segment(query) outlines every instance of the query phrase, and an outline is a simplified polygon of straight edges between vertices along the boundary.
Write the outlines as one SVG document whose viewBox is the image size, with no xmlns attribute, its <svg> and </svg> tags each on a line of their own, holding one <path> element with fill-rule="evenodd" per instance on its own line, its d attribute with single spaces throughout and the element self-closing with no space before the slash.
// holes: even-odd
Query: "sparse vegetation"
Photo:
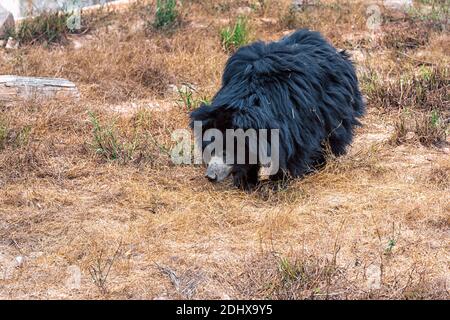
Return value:
<svg viewBox="0 0 450 320">
<path fill-rule="evenodd" d="M 11 36 L 20 42 L 19 43 L 23 45 L 44 44 L 60 43 L 66 40 L 68 32 L 70 32 L 68 20 L 72 15 L 68 13 L 52 12 L 44 12 L 35 17 L 26 19 L 20 22 L 16 32 Z"/>
<path fill-rule="evenodd" d="M 100 123 L 97 117 L 92 112 L 90 115 L 90 121 L 92 125 L 93 129 L 93 139 L 92 146 L 96 153 L 102 156 L 107 160 L 121 160 L 122 162 L 126 162 L 131 159 L 134 152 L 136 148 L 136 144 L 134 142 L 130 144 L 123 143 L 119 141 L 114 125 L 111 125 L 105 128 Z"/>
<path fill-rule="evenodd" d="M 179 16 L 176 7 L 177 5 L 176 0 L 157 0 L 155 16 L 154 27 L 158 29 L 164 29 L 173 26 L 176 22 Z"/>
<path fill-rule="evenodd" d="M 249 34 L 248 23 L 247 18 L 241 16 L 237 18 L 237 20 L 233 26 L 229 26 L 225 28 L 220 31 L 221 42 L 223 47 L 226 51 L 231 52 L 236 50 L 240 47 L 248 43 L 249 39 Z"/>
<path fill-rule="evenodd" d="M 107 294 L 108 292 L 107 281 L 113 265 L 115 261 L 118 257 L 120 253 L 122 242 L 120 242 L 116 250 L 111 257 L 105 257 L 105 251 L 102 249 L 99 250 L 98 254 L 89 269 L 89 273 L 93 282 L 98 288 L 101 294 Z"/>
<path fill-rule="evenodd" d="M 396 144 L 401 144 L 408 141 L 417 141 L 426 146 L 438 146 L 446 141 L 447 134 L 449 133 L 450 128 L 450 124 L 445 122 L 440 113 L 435 110 L 426 113 L 420 112 L 412 112 L 408 110 L 404 110 L 400 114 L 395 123 L 395 129 L 393 137 L 390 140 Z"/>
<path fill-rule="evenodd" d="M 368 96 L 370 103 L 378 107 L 389 109 L 397 109 L 407 108 L 415 110 L 422 110 L 429 111 L 433 109 L 444 111 L 449 109 L 449 100 L 448 93 L 450 88 L 449 75 L 449 70 L 447 66 L 436 65 L 426 66 L 423 65 L 418 68 L 404 70 L 396 76 L 389 79 L 381 78 L 374 70 L 370 70 L 363 78 L 363 87 Z"/>
<path fill-rule="evenodd" d="M 196 103 L 193 97 L 193 90 L 189 88 L 186 86 L 186 87 L 177 89 L 179 95 L 179 99 L 177 102 L 180 107 L 186 109 L 187 111 L 191 111 Z"/>
<path fill-rule="evenodd" d="M 29 125 L 25 125 L 19 128 L 11 128 L 9 122 L 5 119 L 0 118 L 0 151 L 7 146 L 14 148 L 19 148 L 25 146 L 29 143 L 32 127 Z"/>
<path fill-rule="evenodd" d="M 430 21 L 436 23 L 436 25 L 444 30 L 448 29 L 448 24 L 450 5 L 448 1 L 444 0 L 419 0 L 420 4 L 427 6 L 413 7 L 409 8 L 408 13 L 412 18 L 424 21 Z"/>
<path fill-rule="evenodd" d="M 271 294 L 275 294 L 275 297 L 279 299 L 295 299 L 321 297 L 327 298 L 329 293 L 330 286 L 332 285 L 333 279 L 337 271 L 335 266 L 332 261 L 316 259 L 309 257 L 309 259 L 304 261 L 299 261 L 297 260 L 293 262 L 286 258 L 281 258 L 280 261 L 279 271 L 280 283 L 274 287 L 275 291 Z"/>
<path fill-rule="evenodd" d="M 280 19 L 281 25 L 285 28 L 290 29 L 299 28 L 303 23 L 301 20 L 302 16 L 298 9 L 293 6 L 289 6 L 285 13 Z"/>
<path fill-rule="evenodd" d="M 186 85 L 181 86 L 183 87 L 177 88 L 177 90 L 179 97 L 177 103 L 180 108 L 189 112 L 196 108 L 202 103 L 209 103 L 209 99 L 205 97 L 201 98 L 197 98 L 197 94 L 196 90 Z"/>
<path fill-rule="evenodd" d="M 7 122 L 4 119 L 0 118 L 0 150 L 2 150 L 4 148 L 8 134 L 9 130 Z"/>
<path fill-rule="evenodd" d="M 89 114 L 90 121 L 92 128 L 92 142 L 87 144 L 99 155 L 105 160 L 110 161 L 116 161 L 121 164 L 125 164 L 131 162 L 138 163 L 144 160 L 150 163 L 154 160 L 170 154 L 167 148 L 161 143 L 156 140 L 149 131 L 150 120 L 146 111 L 141 111 L 137 113 L 135 118 L 131 119 L 127 124 L 131 127 L 120 135 L 118 127 L 114 121 L 106 125 L 101 123 L 97 116 L 93 113 Z"/>
</svg>

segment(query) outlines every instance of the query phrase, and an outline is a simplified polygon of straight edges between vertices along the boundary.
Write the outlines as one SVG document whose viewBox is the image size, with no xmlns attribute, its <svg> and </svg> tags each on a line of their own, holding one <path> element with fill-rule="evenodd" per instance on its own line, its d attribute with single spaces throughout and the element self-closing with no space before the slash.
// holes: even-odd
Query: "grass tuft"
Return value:
<svg viewBox="0 0 450 320">
<path fill-rule="evenodd" d="M 181 86 L 183 87 L 177 89 L 178 95 L 179 95 L 179 99 L 177 100 L 177 104 L 180 108 L 189 112 L 200 106 L 201 103 L 209 104 L 209 99 L 205 97 L 198 98 L 196 90 L 186 85 Z"/>
<path fill-rule="evenodd" d="M 450 88 L 449 79 L 449 70 L 447 66 L 440 65 L 422 66 L 418 68 L 409 68 L 405 69 L 399 74 L 389 79 L 381 77 L 379 73 L 370 68 L 362 78 L 362 85 L 363 91 L 367 94 L 369 102 L 376 107 L 386 109 L 402 109 L 406 108 L 416 110 L 430 111 L 434 109 L 443 111 L 448 110 L 449 106 L 448 93 Z"/>
<path fill-rule="evenodd" d="M 420 112 L 415 112 L 413 113 L 408 110 L 404 110 L 400 114 L 395 123 L 395 128 L 393 136 L 391 138 L 391 142 L 397 145 L 399 145 L 409 141 L 417 141 L 426 146 L 438 146 L 446 141 L 446 140 L 450 127 L 439 112 L 435 110 L 426 113 Z"/>
<path fill-rule="evenodd" d="M 0 118 L 0 150 L 2 150 L 5 146 L 8 135 L 9 129 L 8 123 L 4 119 Z"/>
<path fill-rule="evenodd" d="M 125 163 L 132 159 L 134 152 L 136 149 L 136 142 L 128 143 L 121 143 L 117 135 L 117 131 L 113 125 L 107 126 L 106 127 L 102 125 L 96 115 L 89 112 L 90 122 L 93 128 L 93 140 L 91 145 L 97 154 L 101 155 L 104 159 L 112 161 L 116 160 Z"/>
<path fill-rule="evenodd" d="M 233 27 L 229 26 L 221 30 L 220 33 L 221 42 L 224 49 L 228 52 L 234 52 L 240 47 L 248 43 L 249 41 L 249 33 L 248 22 L 245 17 L 239 16 L 235 23 Z"/>
<path fill-rule="evenodd" d="M 93 151 L 103 159 L 107 161 L 115 161 L 124 165 L 130 163 L 138 164 L 142 162 L 152 163 L 155 161 L 163 162 L 164 157 L 170 157 L 170 149 L 157 140 L 150 132 L 153 128 L 152 120 L 149 112 L 144 109 L 136 111 L 135 116 L 128 120 L 121 126 L 114 121 L 105 124 L 101 123 L 97 115 L 91 112 L 89 114 L 89 118 L 92 129 L 91 143 L 87 143 Z"/>
<path fill-rule="evenodd" d="M 38 16 L 25 19 L 20 24 L 16 32 L 11 36 L 24 45 L 43 44 L 62 43 L 67 39 L 67 35 L 72 31 L 69 27 L 71 14 L 62 12 L 44 12 Z"/>
<path fill-rule="evenodd" d="M 172 26 L 176 23 L 179 16 L 178 12 L 176 8 L 176 0 L 157 0 L 155 16 L 155 20 L 153 26 L 157 29 L 166 29 Z"/>
</svg>

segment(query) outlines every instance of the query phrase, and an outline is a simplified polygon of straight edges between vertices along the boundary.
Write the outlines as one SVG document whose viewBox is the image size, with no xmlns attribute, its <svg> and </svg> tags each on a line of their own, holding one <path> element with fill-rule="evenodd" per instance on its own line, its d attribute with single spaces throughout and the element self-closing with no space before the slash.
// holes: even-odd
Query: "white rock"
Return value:
<svg viewBox="0 0 450 320">
<path fill-rule="evenodd" d="M 194 21 L 193 20 L 190 24 L 191 27 L 197 29 L 204 29 L 208 27 L 208 25 L 206 25 L 206 24 Z"/>
<path fill-rule="evenodd" d="M 226 293 L 222 293 L 221 295 L 221 299 L 224 300 L 231 300 L 232 298 Z"/>
<path fill-rule="evenodd" d="M 65 286 L 70 290 L 79 290 L 81 286 L 81 281 L 82 275 L 81 270 L 78 266 L 74 265 L 70 265 L 67 269 L 68 278 L 66 279 Z"/>
<path fill-rule="evenodd" d="M 24 257 L 22 256 L 19 256 L 15 257 L 15 267 L 21 267 L 23 265 L 24 261 Z"/>
<path fill-rule="evenodd" d="M 381 269 L 379 265 L 378 265 L 373 264 L 368 267 L 367 266 L 366 273 L 367 285 L 368 289 L 373 290 L 377 290 L 381 288 Z"/>
<path fill-rule="evenodd" d="M 277 22 L 277 19 L 271 18 L 261 18 L 260 21 L 266 24 L 277 24 L 278 20 Z"/>
<path fill-rule="evenodd" d="M 72 45 L 73 43 L 73 48 L 76 50 L 78 50 L 82 48 L 83 47 L 83 43 L 81 41 L 77 40 L 73 40 Z"/>
<path fill-rule="evenodd" d="M 236 9 L 237 14 L 242 15 L 247 15 L 251 14 L 252 10 L 250 7 L 239 7 L 238 9 L 237 7 L 237 11 Z"/>
<path fill-rule="evenodd" d="M 405 140 L 410 141 L 408 140 L 413 140 L 415 137 L 415 133 L 411 131 L 408 131 L 405 135 Z"/>
<path fill-rule="evenodd" d="M 52 78 L 23 77 L 10 75 L 0 75 L 0 102 L 7 103 L 21 102 L 22 101 L 32 99 L 56 99 L 60 100 L 69 99 L 79 99 L 79 93 L 74 83 L 71 82 L 65 79 Z"/>
<path fill-rule="evenodd" d="M 413 6 L 413 0 L 384 0 L 383 3 L 386 8 L 398 10 L 406 10 Z"/>
<path fill-rule="evenodd" d="M 178 88 L 177 85 L 173 84 L 169 84 L 168 87 L 168 91 L 171 92 L 177 93 L 178 92 Z"/>
<path fill-rule="evenodd" d="M 304 3 L 304 0 L 292 0 L 292 4 L 291 2 L 292 7 L 296 8 L 300 8 Z"/>
<path fill-rule="evenodd" d="M 34 259 L 38 258 L 44 255 L 44 252 L 39 251 L 37 252 L 32 252 L 29 254 L 29 258 Z"/>
<path fill-rule="evenodd" d="M 441 246 L 440 242 L 435 240 L 431 240 L 429 243 L 430 248 L 435 249 L 439 249 Z"/>
<path fill-rule="evenodd" d="M 292 0 L 291 5 L 291 7 L 297 10 L 301 9 L 301 8 L 306 6 L 315 4 L 318 1 L 314 0 Z"/>
<path fill-rule="evenodd" d="M 195 85 L 188 83 L 186 84 L 184 84 L 178 89 L 182 92 L 184 92 L 197 91 L 197 87 Z"/>
<path fill-rule="evenodd" d="M 17 49 L 19 46 L 19 42 L 14 39 L 11 37 L 10 36 L 6 44 L 6 49 Z"/>
</svg>

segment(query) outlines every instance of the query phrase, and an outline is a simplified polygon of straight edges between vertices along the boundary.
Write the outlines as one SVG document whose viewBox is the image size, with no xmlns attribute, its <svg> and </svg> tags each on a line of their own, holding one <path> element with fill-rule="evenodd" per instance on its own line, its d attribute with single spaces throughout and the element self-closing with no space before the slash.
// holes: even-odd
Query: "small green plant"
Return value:
<svg viewBox="0 0 450 320">
<path fill-rule="evenodd" d="M 247 19 L 245 17 L 239 16 L 233 27 L 228 27 L 221 30 L 220 33 L 221 42 L 224 49 L 229 52 L 233 52 L 243 45 L 247 44 L 249 40 L 249 32 Z"/>
<path fill-rule="evenodd" d="M 419 72 L 420 76 L 422 77 L 424 81 L 428 82 L 432 81 L 433 77 L 433 69 L 429 67 L 422 65 L 421 67 L 420 65 Z"/>
<path fill-rule="evenodd" d="M 115 129 L 113 125 L 106 127 L 102 126 L 99 120 L 95 114 L 89 113 L 91 123 L 93 127 L 93 141 L 91 145 L 95 152 L 103 157 L 107 160 L 117 160 L 123 163 L 125 163 L 133 159 L 134 152 L 136 151 L 138 141 L 134 140 L 130 143 L 124 143 L 120 142 Z"/>
<path fill-rule="evenodd" d="M 28 144 L 30 140 L 30 136 L 33 128 L 29 125 L 19 128 L 15 129 L 11 128 L 8 122 L 4 119 L 0 119 L 0 150 L 4 149 L 8 145 L 14 148 L 18 148 Z"/>
<path fill-rule="evenodd" d="M 304 276 L 305 272 L 304 268 L 296 262 L 296 261 L 292 263 L 288 258 L 282 257 L 279 262 L 279 271 L 282 278 L 282 282 L 284 283 L 288 283 L 296 281 Z"/>
<path fill-rule="evenodd" d="M 156 6 L 155 20 L 153 26 L 157 29 L 164 29 L 169 27 L 175 24 L 177 20 L 178 16 L 178 12 L 176 9 L 176 0 L 158 0 Z"/>
<path fill-rule="evenodd" d="M 389 239 L 387 246 L 385 250 L 385 254 L 391 254 L 393 249 L 394 248 L 396 244 L 396 240 L 394 239 Z"/>
<path fill-rule="evenodd" d="M 441 122 L 441 118 L 439 114 L 436 110 L 434 110 L 431 112 L 430 119 L 431 125 L 436 128 L 438 128 Z"/>
<path fill-rule="evenodd" d="M 21 44 L 52 43 L 60 43 L 67 39 L 67 34 L 71 32 L 68 26 L 68 21 L 72 14 L 61 12 L 44 12 L 38 16 L 26 19 L 21 22 L 17 30 L 13 36 L 16 40 L 20 41 Z"/>
<path fill-rule="evenodd" d="M 29 125 L 27 125 L 20 129 L 17 135 L 14 140 L 16 147 L 22 146 L 28 144 L 29 140 L 30 142 L 30 137 L 32 129 L 33 128 Z"/>
<path fill-rule="evenodd" d="M 7 137 L 8 137 L 9 127 L 6 121 L 2 119 L 0 119 L 0 149 L 1 151 L 4 147 L 6 143 Z"/>
<path fill-rule="evenodd" d="M 179 97 L 177 101 L 178 106 L 183 109 L 187 111 L 191 111 L 196 108 L 201 104 L 208 104 L 210 103 L 209 99 L 205 97 L 197 98 L 194 96 L 195 91 L 194 89 L 187 86 L 183 86 L 183 87 L 177 89 Z"/>
<path fill-rule="evenodd" d="M 88 145 L 96 154 L 101 156 L 104 160 L 117 162 L 121 164 L 127 164 L 129 163 L 138 164 L 144 161 L 151 163 L 161 155 L 170 156 L 170 148 L 152 135 L 151 130 L 153 128 L 151 116 L 145 109 L 141 109 L 136 114 L 127 124 L 119 128 L 114 121 L 107 124 L 102 124 L 96 115 L 90 111 L 89 115 L 89 119 L 92 126 L 92 138 Z"/>
<path fill-rule="evenodd" d="M 193 91 L 189 89 L 178 89 L 179 98 L 178 103 L 179 106 L 182 106 L 188 111 L 192 110 L 194 106 L 195 102 L 195 101 L 193 97 Z"/>
<path fill-rule="evenodd" d="M 313 256 L 295 257 L 294 259 L 285 257 L 277 257 L 277 277 L 270 282 L 270 291 L 269 296 L 274 296 L 280 299 L 295 299 L 306 295 L 310 297 L 319 296 L 323 296 L 327 299 L 336 276 L 339 274 L 339 269 L 336 265 L 336 255 L 339 249 L 335 248 L 335 252 L 331 260 L 327 258 L 323 259 L 319 259 Z"/>
</svg>

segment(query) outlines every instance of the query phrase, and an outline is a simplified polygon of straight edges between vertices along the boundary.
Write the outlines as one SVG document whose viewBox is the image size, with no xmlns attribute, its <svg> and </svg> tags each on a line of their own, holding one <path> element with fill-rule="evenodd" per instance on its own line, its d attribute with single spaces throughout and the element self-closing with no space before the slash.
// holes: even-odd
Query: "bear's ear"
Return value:
<svg viewBox="0 0 450 320">
<path fill-rule="evenodd" d="M 194 126 L 194 122 L 199 121 L 201 121 L 203 127 L 207 127 L 213 121 L 214 117 L 215 111 L 211 106 L 204 103 L 201 103 L 200 107 L 196 109 L 189 114 L 190 120 L 190 126 L 192 130 Z"/>
</svg>

